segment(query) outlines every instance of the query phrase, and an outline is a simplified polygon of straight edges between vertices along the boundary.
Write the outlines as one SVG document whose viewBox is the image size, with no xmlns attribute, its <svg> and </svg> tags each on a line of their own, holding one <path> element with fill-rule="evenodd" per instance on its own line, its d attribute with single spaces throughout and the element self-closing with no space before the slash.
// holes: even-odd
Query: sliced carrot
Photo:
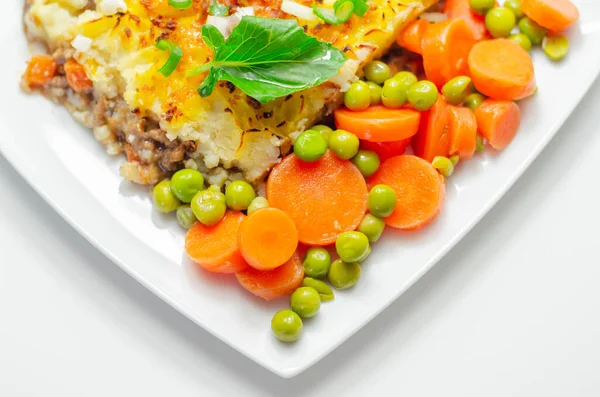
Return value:
<svg viewBox="0 0 600 397">
<path fill-rule="evenodd" d="M 298 244 L 298 232 L 292 219 L 284 212 L 276 208 L 266 208 L 253 213 L 244 220 L 239 227 L 238 236 L 238 244 L 241 254 L 249 265 L 258 270 L 270 270 L 280 266 L 289 260 L 296 251 Z"/>
<path fill-rule="evenodd" d="M 290 295 L 296 289 L 300 286 L 304 277 L 304 269 L 302 263 L 302 257 L 296 252 L 290 260 L 283 265 L 271 270 L 258 270 L 251 267 L 236 273 L 236 277 L 241 286 L 255 295 L 269 301 L 281 297 Z"/>
<path fill-rule="evenodd" d="M 477 122 L 474 114 L 472 110 L 466 107 L 459 107 L 449 105 L 448 108 L 450 145 L 449 156 L 459 155 L 460 160 L 466 160 L 472 157 L 476 149 L 477 127 Z"/>
<path fill-rule="evenodd" d="M 410 51 L 418 54 L 422 54 L 422 43 L 424 34 L 430 24 L 429 20 L 423 19 L 419 19 L 414 21 L 401 31 L 400 35 L 396 39 L 397 44 L 406 49 Z"/>
<path fill-rule="evenodd" d="M 44 85 L 50 79 L 55 76 L 56 72 L 58 66 L 54 58 L 48 55 L 36 55 L 30 60 L 24 77 L 28 86 L 33 87 L 39 87 Z"/>
<path fill-rule="evenodd" d="M 472 80 L 477 90 L 488 97 L 504 100 L 516 100 L 524 98 L 533 94 L 536 86 L 534 67 L 531 57 L 520 45 L 513 41 L 505 39 L 495 39 L 477 43 L 469 55 L 468 62 Z"/>
<path fill-rule="evenodd" d="M 450 148 L 450 137 L 448 133 L 448 106 L 443 96 L 440 94 L 437 101 L 431 109 L 423 113 L 419 131 L 412 140 L 412 144 L 415 155 L 419 156 L 427 161 L 431 162 L 435 156 L 448 156 Z"/>
<path fill-rule="evenodd" d="M 313 162 L 303 162 L 294 155 L 289 155 L 273 168 L 267 182 L 267 197 L 271 206 L 283 210 L 293 219 L 297 229 L 300 242 L 310 245 L 328 245 L 334 243 L 338 235 L 344 232 L 354 230 L 363 218 L 367 208 L 367 190 L 365 181 L 358 169 L 350 162 L 338 158 L 329 151 L 320 160 Z"/>
<path fill-rule="evenodd" d="M 473 12 L 468 0 L 447 0 L 444 6 L 444 13 L 450 18 L 458 18 L 464 20 L 470 30 L 473 34 L 474 38 L 478 41 L 489 38 L 492 38 L 485 25 L 485 16 L 479 15 Z"/>
<path fill-rule="evenodd" d="M 512 101 L 507 101 L 487 99 L 475 110 L 476 119 L 479 132 L 495 150 L 503 150 L 514 138 L 519 128 L 520 122 L 520 110 L 517 104 Z"/>
<path fill-rule="evenodd" d="M 85 70 L 83 66 L 73 59 L 70 59 L 65 63 L 64 68 L 67 80 L 71 88 L 76 92 L 81 92 L 87 89 L 92 87 L 92 81 L 88 78 Z"/>
<path fill-rule="evenodd" d="M 392 188 L 396 192 L 397 200 L 394 212 L 388 217 L 384 219 L 388 226 L 404 230 L 416 229 L 424 226 L 432 221 L 439 213 L 445 199 L 445 183 L 443 178 L 431 164 L 431 163 L 413 155 L 402 155 L 388 159 L 382 164 L 376 174 L 369 179 L 369 186 L 384 184 Z"/>
<path fill-rule="evenodd" d="M 521 8 L 526 15 L 540 25 L 552 31 L 557 32 L 563 31 L 569 27 L 579 19 L 579 12 L 576 6 L 569 0 L 522 0 Z"/>
<path fill-rule="evenodd" d="M 360 144 L 361 149 L 370 150 L 376 152 L 379 156 L 381 163 L 389 158 L 403 154 L 406 150 L 410 144 L 411 140 L 409 137 L 408 139 L 398 141 L 382 142 L 371 142 L 363 140 Z"/>
<path fill-rule="evenodd" d="M 439 87 L 443 86 L 446 82 L 455 77 L 461 75 L 468 74 L 467 59 L 470 51 L 476 41 L 471 31 L 462 19 L 456 18 L 433 24 L 426 30 L 423 40 L 423 64 L 427 79 L 431 81 Z"/>
<path fill-rule="evenodd" d="M 189 230 L 186 236 L 185 243 L 185 248 L 188 255 L 191 259 L 202 267 L 209 271 L 219 273 L 231 273 L 242 270 L 248 267 L 239 250 L 237 242 L 238 228 L 246 216 L 240 212 L 228 211 L 220 222 L 213 226 L 206 226 L 199 222 L 195 223 Z"/>
<path fill-rule="evenodd" d="M 421 116 L 419 112 L 415 110 L 402 108 L 398 109 L 391 109 L 381 105 L 374 105 L 363 111 L 352 111 L 346 108 L 339 108 L 334 113 L 335 120 L 337 128 L 345 130 L 353 133 L 360 139 L 375 142 L 385 142 L 403 140 L 411 137 L 417 133 Z"/>
</svg>

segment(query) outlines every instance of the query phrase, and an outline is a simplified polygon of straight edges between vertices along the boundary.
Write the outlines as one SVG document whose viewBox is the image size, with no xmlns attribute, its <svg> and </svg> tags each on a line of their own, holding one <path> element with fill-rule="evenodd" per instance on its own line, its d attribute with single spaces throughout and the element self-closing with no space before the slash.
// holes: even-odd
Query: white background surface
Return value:
<svg viewBox="0 0 600 397">
<path fill-rule="evenodd" d="M 429 273 L 381 315 L 324 360 L 294 379 L 284 380 L 253 363 L 184 318 L 112 264 L 65 223 L 19 177 L 4 158 L 0 157 L 0 396 L 279 396 L 486 396 L 600 396 L 600 263 L 599 254 L 600 188 L 600 83 L 596 83 L 582 104 L 534 164 L 480 224 Z"/>
</svg>

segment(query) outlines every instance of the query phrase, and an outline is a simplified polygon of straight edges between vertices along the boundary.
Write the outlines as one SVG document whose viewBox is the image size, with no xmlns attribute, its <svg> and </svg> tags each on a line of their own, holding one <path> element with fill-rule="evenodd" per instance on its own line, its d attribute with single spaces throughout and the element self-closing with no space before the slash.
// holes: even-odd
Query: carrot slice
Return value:
<svg viewBox="0 0 600 397">
<path fill-rule="evenodd" d="M 423 38 L 423 64 L 427 79 L 431 81 L 439 87 L 443 86 L 446 82 L 455 77 L 461 75 L 468 74 L 467 59 L 470 51 L 476 41 L 471 31 L 468 27 L 464 20 L 456 18 L 433 24 L 426 31 Z"/>
<path fill-rule="evenodd" d="M 258 270 L 251 267 L 236 273 L 236 277 L 240 285 L 253 294 L 268 301 L 281 297 L 290 295 L 296 289 L 300 286 L 304 277 L 304 270 L 301 256 L 296 252 L 290 260 L 281 266 L 271 270 Z"/>
<path fill-rule="evenodd" d="M 238 245 L 242 255 L 249 265 L 259 270 L 270 270 L 282 265 L 290 259 L 296 250 L 298 243 L 298 232 L 292 219 L 284 212 L 275 208 L 266 208 L 255 212 L 244 219 L 239 228 L 238 235 Z"/>
<path fill-rule="evenodd" d="M 398 141 L 382 142 L 372 142 L 363 140 L 360 144 L 361 149 L 370 150 L 376 152 L 379 156 L 381 163 L 389 158 L 403 154 L 406 150 L 410 144 L 411 140 L 409 137 L 408 139 Z"/>
<path fill-rule="evenodd" d="M 242 270 L 248 267 L 243 258 L 238 248 L 237 237 L 239 227 L 246 216 L 240 212 L 228 211 L 220 222 L 213 226 L 206 226 L 199 222 L 195 223 L 189 230 L 186 236 L 185 243 L 185 248 L 188 255 L 192 260 L 208 271 L 219 273 L 231 273 Z"/>
<path fill-rule="evenodd" d="M 569 0 L 522 0 L 521 8 L 526 15 L 540 25 L 552 31 L 559 32 L 568 28 L 579 19 L 579 12 L 576 6 Z"/>
<path fill-rule="evenodd" d="M 466 160 L 472 157 L 476 149 L 477 127 L 477 123 L 475 115 L 470 108 L 453 106 L 449 105 L 448 108 L 450 145 L 449 156 L 459 155 L 460 160 Z"/>
<path fill-rule="evenodd" d="M 475 111 L 478 129 L 480 133 L 495 150 L 503 150 L 514 138 L 519 128 L 520 122 L 520 110 L 517 104 L 512 101 L 506 101 L 486 99 Z"/>
<path fill-rule="evenodd" d="M 468 0 L 447 0 L 444 6 L 444 13 L 450 18 L 458 18 L 464 20 L 468 27 L 471 31 L 476 41 L 486 39 L 491 37 L 485 25 L 485 16 L 479 15 L 473 12 Z"/>
<path fill-rule="evenodd" d="M 381 105 L 374 105 L 363 111 L 352 111 L 346 108 L 339 108 L 334 113 L 335 120 L 337 128 L 345 130 L 353 133 L 360 139 L 375 142 L 385 142 L 403 140 L 411 137 L 417 133 L 421 116 L 419 112 L 415 110 L 402 108 L 398 109 L 391 109 Z"/>
<path fill-rule="evenodd" d="M 505 39 L 495 39 L 477 43 L 473 48 L 469 56 L 468 61 L 472 80 L 477 90 L 488 97 L 504 100 L 518 100 L 533 94 L 536 84 L 533 62 L 529 54 L 518 43 Z"/>
<path fill-rule="evenodd" d="M 38 55 L 31 58 L 24 76 L 26 84 L 31 87 L 36 87 L 43 86 L 50 79 L 55 76 L 56 72 L 58 66 L 54 58 L 48 55 Z"/>
<path fill-rule="evenodd" d="M 64 68 L 67 80 L 71 88 L 76 92 L 81 92 L 87 89 L 92 87 L 92 81 L 88 78 L 85 70 L 83 66 L 76 61 L 71 59 L 65 63 Z"/>
<path fill-rule="evenodd" d="M 376 174 L 369 179 L 369 186 L 374 186 L 378 184 L 385 184 L 396 191 L 397 201 L 394 212 L 388 217 L 384 219 L 388 226 L 404 230 L 410 230 L 422 227 L 429 223 L 439 214 L 445 198 L 445 186 L 444 179 L 430 163 L 418 157 L 411 155 L 402 155 L 388 159 L 382 164 Z"/>
<path fill-rule="evenodd" d="M 443 96 L 439 95 L 436 104 L 429 110 L 423 113 L 419 131 L 412 140 L 412 144 L 415 155 L 431 162 L 435 156 L 447 156 L 450 149 L 450 137 L 448 133 L 448 106 Z"/>
<path fill-rule="evenodd" d="M 328 245 L 334 243 L 338 235 L 344 232 L 354 230 L 363 218 L 367 208 L 367 190 L 365 181 L 358 169 L 350 162 L 338 158 L 329 151 L 320 160 L 313 162 L 303 162 L 294 155 L 289 155 L 274 167 L 267 182 L 267 197 L 271 206 L 283 210 L 293 219 L 297 229 L 300 242 L 310 245 Z"/>
<path fill-rule="evenodd" d="M 397 44 L 406 49 L 410 51 L 418 54 L 422 54 L 422 43 L 424 34 L 430 24 L 429 20 L 423 19 L 418 19 L 409 24 L 406 28 L 402 30 L 400 34 L 396 40 Z"/>
</svg>

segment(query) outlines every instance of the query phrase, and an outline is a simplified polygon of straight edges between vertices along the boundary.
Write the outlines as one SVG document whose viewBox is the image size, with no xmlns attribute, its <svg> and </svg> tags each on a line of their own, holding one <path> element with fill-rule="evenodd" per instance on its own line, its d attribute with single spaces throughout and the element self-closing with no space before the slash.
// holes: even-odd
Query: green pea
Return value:
<svg viewBox="0 0 600 397">
<path fill-rule="evenodd" d="M 379 85 L 372 82 L 368 82 L 367 84 L 369 85 L 371 95 L 370 102 L 371 105 L 376 105 L 381 103 L 381 97 L 382 89 Z"/>
<path fill-rule="evenodd" d="M 478 93 L 474 93 L 466 97 L 464 102 L 464 106 L 474 111 L 478 107 L 484 102 L 486 98 L 482 95 Z"/>
<path fill-rule="evenodd" d="M 296 139 L 294 143 L 294 153 L 300 160 L 308 162 L 313 162 L 321 158 L 327 152 L 327 143 L 320 132 L 312 130 L 307 130 L 300 134 Z"/>
<path fill-rule="evenodd" d="M 281 342 L 293 342 L 299 339 L 303 330 L 303 324 L 301 318 L 294 312 L 291 310 L 285 309 L 277 312 L 273 317 L 271 323 L 271 327 L 274 334 Z"/>
<path fill-rule="evenodd" d="M 380 161 L 379 156 L 376 152 L 368 150 L 359 150 L 355 156 L 351 160 L 365 178 L 369 177 L 375 173 L 378 169 L 380 165 Z"/>
<path fill-rule="evenodd" d="M 188 204 L 198 191 L 202 190 L 204 186 L 204 179 L 202 175 L 199 171 L 191 169 L 183 169 L 176 172 L 171 179 L 171 190 L 180 201 L 187 203 Z"/>
<path fill-rule="evenodd" d="M 397 197 L 395 191 L 386 185 L 380 184 L 373 187 L 369 193 L 368 198 L 368 209 L 374 216 L 382 218 L 386 217 L 392 214 L 395 208 Z"/>
<path fill-rule="evenodd" d="M 290 305 L 293 311 L 303 318 L 308 318 L 313 317 L 319 312 L 321 300 L 319 294 L 313 287 L 300 287 L 293 292 L 290 298 Z"/>
<path fill-rule="evenodd" d="M 390 77 L 390 69 L 388 65 L 383 62 L 379 61 L 372 61 L 365 66 L 364 70 L 365 78 L 369 81 L 373 82 L 377 84 L 381 84 Z"/>
<path fill-rule="evenodd" d="M 350 263 L 343 262 L 340 258 L 333 262 L 328 273 L 328 280 L 334 288 L 342 290 L 354 286 L 360 278 L 361 269 L 358 262 Z"/>
<path fill-rule="evenodd" d="M 454 165 L 452 161 L 448 158 L 443 156 L 435 156 L 432 162 L 432 166 L 438 170 L 444 177 L 450 177 L 454 170 Z"/>
<path fill-rule="evenodd" d="M 567 55 L 569 47 L 569 43 L 568 38 L 562 35 L 555 35 L 551 36 L 547 36 L 543 39 L 542 44 L 542 48 L 547 56 L 552 60 L 556 61 L 562 59 Z"/>
<path fill-rule="evenodd" d="M 494 38 L 508 37 L 516 24 L 516 18 L 513 12 L 506 8 L 500 7 L 495 7 L 488 11 L 485 18 L 486 28 Z"/>
<path fill-rule="evenodd" d="M 405 104 L 407 99 L 407 92 L 408 88 L 404 82 L 392 78 L 385 81 L 382 89 L 381 98 L 384 105 L 389 108 L 399 108 Z"/>
<path fill-rule="evenodd" d="M 524 14 L 521 8 L 521 0 L 506 0 L 504 3 L 503 7 L 504 7 L 512 11 L 516 18 L 518 19 L 523 18 Z"/>
<path fill-rule="evenodd" d="M 466 76 L 459 76 L 452 79 L 445 84 L 442 88 L 442 92 L 448 103 L 455 105 L 459 105 L 465 101 L 467 97 L 471 94 L 473 90 L 473 86 L 472 82 L 470 78 Z"/>
<path fill-rule="evenodd" d="M 332 288 L 324 282 L 310 277 L 305 277 L 302 282 L 302 287 L 310 287 L 315 289 L 319 294 L 321 302 L 329 301 L 334 300 L 335 297 Z"/>
<path fill-rule="evenodd" d="M 508 39 L 513 41 L 521 46 L 524 50 L 529 51 L 530 51 L 532 47 L 532 43 L 530 39 L 525 35 L 521 33 L 517 33 L 519 34 L 511 34 L 508 38 Z"/>
<path fill-rule="evenodd" d="M 248 207 L 247 211 L 247 215 L 251 215 L 254 212 L 260 209 L 269 207 L 269 203 L 267 199 L 259 196 L 252 200 L 252 201 Z"/>
<path fill-rule="evenodd" d="M 352 83 L 349 89 L 345 92 L 344 97 L 344 103 L 346 107 L 352 110 L 363 110 L 367 109 L 370 105 L 370 100 L 371 94 L 370 89 L 367 83 L 363 81 L 357 81 Z"/>
<path fill-rule="evenodd" d="M 328 142 L 330 136 L 333 131 L 331 128 L 325 125 L 316 125 L 312 127 L 309 129 L 316 131 L 318 131 L 322 135 L 326 142 Z"/>
<path fill-rule="evenodd" d="M 534 21 L 527 17 L 523 17 L 518 23 L 518 27 L 521 33 L 527 36 L 530 40 L 533 45 L 537 45 L 541 44 L 543 39 L 546 35 L 548 31 L 542 27 Z"/>
<path fill-rule="evenodd" d="M 246 210 L 256 196 L 255 192 L 252 186 L 248 183 L 244 181 L 238 180 L 230 183 L 226 188 L 225 195 L 226 203 L 229 208 L 233 210 L 239 211 Z"/>
<path fill-rule="evenodd" d="M 477 135 L 476 140 L 476 151 L 479 152 L 483 152 L 485 149 L 485 143 L 484 139 L 481 135 Z"/>
<path fill-rule="evenodd" d="M 190 228 L 197 221 L 191 208 L 192 207 L 185 205 L 187 206 L 181 206 L 177 209 L 176 214 L 177 219 L 180 226 L 186 230 Z"/>
<path fill-rule="evenodd" d="M 382 234 L 385 228 L 385 222 L 381 219 L 371 214 L 366 214 L 365 216 L 359 225 L 357 230 L 365 235 L 368 239 L 370 243 L 374 243 L 378 241 Z"/>
<path fill-rule="evenodd" d="M 406 71 L 402 71 L 397 73 L 392 77 L 393 79 L 403 83 L 407 88 L 418 82 L 418 79 L 416 75 L 410 72 Z"/>
<path fill-rule="evenodd" d="M 495 6 L 495 0 L 469 0 L 469 3 L 472 10 L 476 13 L 480 15 L 484 15 L 487 11 Z"/>
<path fill-rule="evenodd" d="M 305 275 L 310 277 L 319 278 L 324 277 L 327 273 L 331 264 L 331 260 L 329 252 L 324 248 L 317 247 L 313 247 L 308 249 L 305 256 L 303 263 L 304 271 Z"/>
<path fill-rule="evenodd" d="M 336 250 L 341 260 L 348 263 L 363 261 L 369 253 L 369 241 L 366 235 L 360 232 L 352 231 L 341 233 L 338 237 L 335 244 Z"/>
<path fill-rule="evenodd" d="M 431 108 L 436 102 L 438 98 L 438 91 L 436 86 L 431 82 L 426 80 L 422 80 L 417 83 L 412 85 L 408 90 L 407 95 L 409 103 L 416 109 L 420 111 L 425 111 Z"/>
<path fill-rule="evenodd" d="M 171 188 L 171 182 L 168 180 L 164 180 L 157 184 L 153 189 L 153 193 L 152 195 L 155 206 L 160 212 L 164 213 L 168 213 L 174 211 L 178 208 L 181 203 L 172 191 Z"/>
<path fill-rule="evenodd" d="M 196 218 L 203 224 L 209 226 L 217 224 L 224 216 L 227 208 L 226 204 L 225 195 L 219 191 L 209 189 L 196 193 L 192 200 L 191 207 Z"/>
<path fill-rule="evenodd" d="M 331 135 L 329 141 L 329 147 L 334 154 L 338 157 L 345 160 L 349 160 L 357 154 L 359 147 L 360 142 L 358 138 L 353 134 L 344 130 L 335 130 Z"/>
</svg>

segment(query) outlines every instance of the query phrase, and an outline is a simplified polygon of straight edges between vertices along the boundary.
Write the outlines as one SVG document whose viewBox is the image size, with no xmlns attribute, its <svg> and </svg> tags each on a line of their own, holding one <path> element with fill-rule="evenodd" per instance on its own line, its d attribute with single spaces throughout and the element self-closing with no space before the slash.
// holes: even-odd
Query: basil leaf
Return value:
<svg viewBox="0 0 600 397">
<path fill-rule="evenodd" d="M 320 42 L 315 38 L 306 34 L 295 20 L 287 20 L 244 16 L 241 21 L 232 31 L 225 43 L 218 44 L 220 40 L 215 32 L 216 28 L 206 24 L 202 30 L 202 36 L 209 46 L 214 47 L 214 56 L 212 61 L 188 72 L 188 76 L 210 71 L 199 89 L 201 97 L 209 96 L 219 80 L 230 81 L 248 95 L 263 103 L 321 84 L 336 74 L 346 59 L 345 55 L 329 43 Z"/>
<path fill-rule="evenodd" d="M 222 17 L 223 16 L 227 16 L 229 12 L 229 8 L 225 5 L 220 4 L 217 0 L 213 0 L 213 1 L 209 7 L 209 14 L 213 16 L 218 16 Z"/>
</svg>

